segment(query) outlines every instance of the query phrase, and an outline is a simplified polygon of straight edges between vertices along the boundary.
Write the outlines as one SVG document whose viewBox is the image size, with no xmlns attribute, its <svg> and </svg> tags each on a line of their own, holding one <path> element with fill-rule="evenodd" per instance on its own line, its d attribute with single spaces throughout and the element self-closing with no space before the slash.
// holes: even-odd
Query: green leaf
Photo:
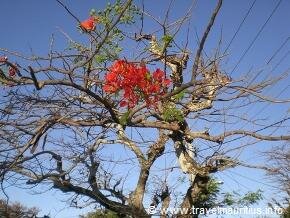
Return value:
<svg viewBox="0 0 290 218">
<path fill-rule="evenodd" d="M 182 111 L 178 109 L 174 106 L 168 106 L 164 108 L 163 115 L 163 119 L 168 122 L 172 122 L 176 121 L 181 122 L 185 119 L 184 118 Z"/>
<path fill-rule="evenodd" d="M 146 78 L 146 80 L 151 80 L 151 75 L 148 71 L 145 76 Z"/>
<path fill-rule="evenodd" d="M 258 201 L 263 199 L 262 194 L 262 190 L 259 189 L 257 192 L 249 192 L 245 194 L 243 198 L 239 200 L 239 203 L 246 206 L 249 205 L 257 203 Z"/>
<path fill-rule="evenodd" d="M 164 35 L 161 40 L 163 41 L 165 45 L 169 45 L 172 41 L 173 40 L 173 36 L 169 35 Z"/>
<path fill-rule="evenodd" d="M 108 59 L 106 55 L 99 54 L 101 55 L 96 55 L 95 58 L 96 63 L 102 63 L 106 61 Z"/>
<path fill-rule="evenodd" d="M 182 100 L 185 95 L 185 91 L 182 91 L 177 94 L 173 96 L 173 99 L 178 101 Z"/>
<path fill-rule="evenodd" d="M 226 204 L 224 205 L 232 206 L 235 202 L 233 195 L 230 193 L 226 193 L 224 196 L 224 200 L 222 201 Z"/>
<path fill-rule="evenodd" d="M 119 120 L 119 121 L 122 126 L 126 126 L 128 122 L 128 118 L 130 113 L 130 110 L 129 110 L 121 116 Z"/>
</svg>

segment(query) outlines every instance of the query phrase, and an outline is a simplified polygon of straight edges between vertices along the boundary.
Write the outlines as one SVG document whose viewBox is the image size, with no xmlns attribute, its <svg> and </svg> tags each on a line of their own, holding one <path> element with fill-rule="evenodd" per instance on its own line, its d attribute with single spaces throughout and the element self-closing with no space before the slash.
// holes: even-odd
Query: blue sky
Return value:
<svg viewBox="0 0 290 218">
<path fill-rule="evenodd" d="M 60 30 L 64 31 L 75 40 L 85 40 L 85 36 L 79 33 L 76 21 L 54 0 L 45 1 L 31 0 L 20 1 L 14 0 L 2 0 L 0 10 L 0 48 L 6 48 L 13 51 L 17 51 L 29 56 L 34 54 L 47 55 L 49 46 L 50 36 L 54 33 L 56 49 L 62 49 L 66 47 L 66 41 Z M 290 1 L 283 0 L 251 48 L 237 67 L 233 70 L 237 62 L 248 47 L 279 1 L 275 0 L 257 0 L 252 10 L 237 36 L 229 48 L 223 68 L 226 72 L 231 73 L 232 77 L 237 78 L 252 68 L 257 71 L 263 69 L 261 76 L 276 75 L 280 72 L 286 71 L 289 67 L 289 57 L 287 53 L 290 49 L 290 39 L 269 64 L 266 63 L 273 54 L 290 35 Z M 225 0 L 215 26 L 206 45 L 206 52 L 212 55 L 222 34 L 222 48 L 226 47 L 253 1 L 254 0 Z M 20 189 L 10 188 L 11 200 L 18 200 L 29 206 L 36 206 L 40 208 L 43 214 L 48 213 L 57 218 L 76 217 L 80 212 L 79 210 L 63 209 L 69 206 L 60 201 L 66 199 L 56 191 L 49 191 L 40 195 L 31 195 L 31 190 L 24 191 Z M 216 2 L 211 0 L 198 0 L 193 12 L 192 18 L 189 25 L 190 31 L 189 37 L 190 41 L 189 47 L 192 51 L 196 48 L 196 42 L 195 29 L 200 38 L 203 31 Z M 262 175 L 256 171 L 254 177 L 248 170 L 242 169 L 238 172 L 242 177 L 232 172 L 224 173 L 221 178 L 228 181 L 227 185 L 234 189 L 238 186 L 242 189 L 256 189 L 261 186 L 268 187 L 256 181 L 261 181 Z M 93 1 L 89 0 L 71 1 L 63 1 L 80 20 L 86 19 L 91 8 L 101 9 L 109 1 Z M 162 20 L 169 1 L 165 0 L 146 0 L 145 10 L 150 12 L 154 16 Z M 170 15 L 171 21 L 182 16 L 192 2 L 188 0 L 175 0 Z M 270 116 L 273 120 L 278 119 L 280 114 L 288 109 L 278 105 L 269 110 L 264 110 L 265 115 Z M 269 92 L 275 96 L 290 84 L 288 78 Z M 246 153 L 244 157 L 250 160 L 255 152 L 269 145 L 265 143 Z M 148 21 L 143 29 L 149 31 L 158 28 L 153 21 Z M 181 44 L 185 43 L 186 27 L 177 35 Z M 265 106 L 260 104 L 259 108 L 253 108 L 248 111 L 249 114 L 259 116 L 259 110 Z M 278 97 L 285 98 L 290 96 L 289 88 L 287 88 Z M 212 127 L 215 132 L 221 132 L 220 127 L 217 125 Z M 128 52 L 123 55 L 133 56 L 133 53 Z M 142 1 L 136 1 L 137 5 Z M 273 69 L 279 63 L 277 68 Z"/>
</svg>

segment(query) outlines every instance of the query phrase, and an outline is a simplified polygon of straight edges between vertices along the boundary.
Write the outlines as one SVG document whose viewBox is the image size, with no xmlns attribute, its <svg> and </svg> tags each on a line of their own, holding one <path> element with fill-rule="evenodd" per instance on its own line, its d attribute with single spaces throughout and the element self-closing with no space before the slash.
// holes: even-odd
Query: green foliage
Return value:
<svg viewBox="0 0 290 218">
<path fill-rule="evenodd" d="M 163 119 L 167 122 L 172 122 L 176 121 L 181 122 L 184 120 L 184 116 L 181 110 L 180 110 L 173 105 L 166 105 L 164 108 L 163 115 Z"/>
<path fill-rule="evenodd" d="M 164 35 L 161 39 L 161 44 L 162 44 L 161 48 L 162 47 L 161 51 L 162 53 L 166 50 L 165 49 L 171 46 L 171 42 L 173 41 L 173 36 L 169 35 Z"/>
<path fill-rule="evenodd" d="M 105 62 L 108 58 L 108 56 L 104 54 L 99 54 L 95 56 L 95 62 L 99 64 Z"/>
<path fill-rule="evenodd" d="M 140 14 L 138 8 L 132 3 L 120 19 L 120 21 L 117 26 L 115 26 L 112 30 L 110 29 L 112 24 L 115 21 L 116 17 L 119 17 L 121 13 L 123 8 L 123 4 L 121 0 L 117 0 L 116 2 L 107 4 L 104 10 L 98 12 L 94 9 L 91 9 L 90 14 L 92 16 L 98 16 L 98 22 L 97 26 L 98 36 L 100 36 L 110 30 L 110 34 L 107 36 L 106 41 L 98 53 L 95 57 L 95 63 L 99 65 L 108 61 L 112 61 L 118 58 L 120 53 L 123 49 L 120 45 L 120 41 L 124 40 L 124 35 L 118 26 L 124 24 L 129 24 L 129 25 L 134 23 L 136 18 L 135 17 Z"/>
<path fill-rule="evenodd" d="M 216 179 L 212 178 L 211 178 L 208 183 L 207 185 L 206 192 L 202 193 L 199 197 L 200 201 L 204 203 L 202 204 L 207 206 L 205 207 L 212 207 L 216 204 L 218 193 L 219 195 L 220 189 L 220 184 Z"/>
<path fill-rule="evenodd" d="M 128 118 L 130 113 L 130 110 L 129 110 L 121 116 L 119 120 L 119 121 L 122 126 L 126 126 L 128 122 Z"/>
<path fill-rule="evenodd" d="M 111 30 L 111 26 L 115 21 L 117 16 L 119 17 L 123 8 L 123 4 L 121 0 L 118 0 L 112 4 L 108 3 L 104 9 L 97 12 L 94 8 L 90 10 L 90 16 L 97 16 L 98 20 L 95 33 L 94 31 L 92 34 L 96 34 L 96 39 L 101 38 L 110 30 L 110 35 L 106 36 L 106 40 L 94 58 L 94 63 L 99 66 L 109 61 L 113 61 L 119 58 L 119 56 L 123 49 L 120 45 L 120 42 L 124 39 L 124 35 L 119 27 L 120 25 L 129 24 L 129 25 L 134 23 L 137 15 L 141 14 L 140 13 L 137 7 L 132 3 L 122 16 L 120 20 L 116 26 Z M 91 49 L 88 47 L 79 43 L 70 40 L 68 50 L 76 50 L 80 54 L 88 53 Z M 77 56 L 73 61 L 75 63 L 82 61 L 85 59 L 81 56 Z"/>
<path fill-rule="evenodd" d="M 92 15 L 97 15 L 99 19 L 99 22 L 105 26 L 105 27 L 109 27 L 113 22 L 115 18 L 119 16 L 121 14 L 123 7 L 122 9 L 123 4 L 121 0 L 116 0 L 116 2 L 112 4 L 113 3 L 107 3 L 107 4 L 106 8 L 102 11 L 100 11 L 96 12 L 93 8 L 90 13 Z M 138 8 L 133 4 L 132 3 L 120 19 L 120 23 L 118 24 L 131 24 L 135 23 L 135 17 L 136 15 L 140 15 L 140 12 Z"/>
<path fill-rule="evenodd" d="M 173 40 L 173 36 L 169 35 L 165 35 L 161 38 L 162 39 L 157 41 L 157 40 L 152 42 L 151 40 L 150 49 L 153 50 L 154 52 L 163 53 L 164 53 L 165 49 L 170 46 L 170 45 Z"/>
<path fill-rule="evenodd" d="M 115 212 L 111 211 L 104 209 L 106 210 L 98 210 L 94 212 L 90 212 L 87 214 L 83 216 L 80 216 L 80 218 L 117 218 L 119 217 Z"/>
<path fill-rule="evenodd" d="M 172 42 L 173 38 L 173 36 L 169 35 L 164 35 L 161 39 L 164 44 L 166 47 Z"/>
<path fill-rule="evenodd" d="M 221 188 L 221 183 L 216 180 L 217 179 L 211 178 L 208 183 L 206 191 L 200 194 L 199 198 L 203 205 L 210 208 L 217 206 L 223 206 L 238 207 L 249 206 L 256 203 L 260 200 L 262 199 L 262 192 L 263 191 L 259 190 L 255 192 L 249 192 L 244 195 L 243 196 L 236 192 L 230 193 L 229 192 L 221 194 L 220 192 Z M 220 197 L 221 195 L 223 199 L 220 202 Z"/>
<path fill-rule="evenodd" d="M 225 193 L 223 197 L 224 198 L 222 202 L 223 202 L 224 205 L 231 206 L 236 206 L 234 205 L 241 206 L 248 206 L 257 203 L 258 201 L 263 199 L 262 196 L 262 192 L 260 189 L 255 192 L 249 192 L 242 196 L 238 193 L 235 192 L 231 193 Z"/>
<path fill-rule="evenodd" d="M 231 193 L 225 193 L 223 202 L 224 202 L 225 205 L 231 206 L 235 204 L 235 200 L 233 194 Z"/>
<path fill-rule="evenodd" d="M 185 91 L 182 91 L 172 97 L 172 99 L 176 101 L 180 101 L 184 98 L 185 94 Z"/>
<path fill-rule="evenodd" d="M 218 192 L 219 192 L 220 188 L 220 183 L 215 179 L 210 179 L 210 181 L 209 181 L 207 189 L 209 194 L 214 194 Z"/>
<path fill-rule="evenodd" d="M 254 192 L 249 192 L 244 195 L 238 202 L 241 206 L 242 205 L 246 206 L 257 203 L 258 201 L 263 199 L 262 195 L 262 191 L 259 189 L 258 191 Z"/>
</svg>

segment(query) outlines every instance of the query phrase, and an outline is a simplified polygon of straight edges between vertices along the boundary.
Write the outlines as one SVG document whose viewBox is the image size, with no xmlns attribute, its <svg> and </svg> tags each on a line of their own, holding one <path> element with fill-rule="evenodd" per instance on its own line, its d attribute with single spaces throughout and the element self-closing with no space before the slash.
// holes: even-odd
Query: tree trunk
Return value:
<svg viewBox="0 0 290 218">
<path fill-rule="evenodd" d="M 185 207 L 187 210 L 187 214 L 181 214 L 181 213 L 176 216 L 179 218 L 198 218 L 198 217 L 200 213 L 200 209 L 204 207 L 203 203 L 204 203 L 200 197 L 202 194 L 207 193 L 207 185 L 209 181 L 209 176 L 202 176 L 198 174 L 197 173 L 194 180 L 191 185 L 188 189 L 181 206 L 182 211 L 185 211 Z"/>
<path fill-rule="evenodd" d="M 132 208 L 133 214 L 131 215 L 135 218 L 143 217 L 149 217 L 145 210 L 143 206 L 143 199 L 145 191 L 146 184 L 149 174 L 149 169 L 146 167 L 142 167 L 141 170 L 139 177 L 139 178 L 136 189 L 135 190 L 132 194 L 130 198 L 130 204 Z"/>
</svg>

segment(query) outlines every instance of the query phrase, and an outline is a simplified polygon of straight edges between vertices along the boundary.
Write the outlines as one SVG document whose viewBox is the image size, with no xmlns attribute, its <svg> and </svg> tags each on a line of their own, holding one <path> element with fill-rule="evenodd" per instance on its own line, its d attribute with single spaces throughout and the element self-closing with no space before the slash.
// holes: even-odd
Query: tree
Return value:
<svg viewBox="0 0 290 218">
<path fill-rule="evenodd" d="M 281 191 L 287 195 L 282 199 L 277 199 L 279 200 L 274 199 L 274 203 L 280 207 L 285 209 L 285 213 L 284 217 L 286 218 L 290 216 L 289 212 L 290 210 L 290 150 L 288 145 L 284 143 L 284 145 L 276 147 L 275 147 L 270 151 L 265 153 L 268 158 L 269 162 L 268 167 L 269 167 L 268 174 L 270 178 L 274 181 L 279 183 L 279 187 L 278 190 Z"/>
<path fill-rule="evenodd" d="M 35 218 L 39 211 L 37 208 L 28 208 L 24 206 L 19 203 L 7 204 L 7 202 L 3 200 L 0 200 L 0 215 L 1 217 L 10 218 Z"/>
<path fill-rule="evenodd" d="M 56 0 L 79 23 L 81 32 L 88 38 L 88 42 L 77 42 L 66 35 L 69 46 L 62 52 L 53 50 L 53 39 L 48 57 L 27 57 L 17 54 L 17 58 L 26 63 L 14 63 L 11 57 L 2 57 L 0 75 L 2 84 L 0 133 L 1 153 L 1 174 L 2 182 L 17 183 L 26 179 L 26 185 L 49 184 L 54 188 L 74 195 L 72 203 L 80 208 L 83 199 L 112 211 L 120 217 L 151 217 L 146 209 L 161 209 L 162 214 L 173 205 L 187 210 L 179 211 L 171 216 L 184 217 L 197 217 L 202 211 L 190 216 L 191 208 L 199 208 L 204 210 L 220 205 L 226 205 L 254 203 L 261 198 L 260 193 L 246 193 L 242 200 L 235 200 L 234 196 L 220 193 L 220 182 L 213 176 L 217 173 L 234 168 L 245 167 L 268 170 L 268 166 L 245 162 L 240 154 L 261 141 L 276 142 L 290 140 L 285 130 L 290 117 L 285 116 L 280 119 L 276 116 L 261 120 L 247 115 L 247 109 L 261 105 L 268 104 L 274 108 L 275 104 L 284 105 L 289 101 L 265 95 L 267 90 L 286 79 L 284 73 L 271 78 L 257 79 L 258 73 L 250 74 L 245 78 L 230 78 L 222 69 L 223 52 L 218 48 L 213 56 L 209 56 L 204 53 L 205 44 L 220 10 L 223 1 L 219 0 L 199 41 L 197 50 L 194 54 L 177 39 L 178 33 L 190 18 L 192 7 L 183 17 L 172 23 L 168 21 L 169 8 L 163 23 L 134 5 L 132 0 L 122 2 L 118 0 L 99 12 L 92 10 L 88 19 L 82 22 L 61 2 Z M 152 19 L 158 24 L 161 31 L 142 32 L 145 19 Z M 135 57 L 120 58 L 127 54 L 126 46 L 129 42 L 140 46 Z M 141 17 L 140 28 L 132 34 L 129 33 L 137 16 Z M 219 126 L 215 131 L 209 128 L 214 122 Z M 242 123 L 237 129 L 233 128 L 232 123 Z M 3 50 L 11 56 L 16 53 Z M 177 183 L 182 184 L 182 188 L 176 188 Z M 274 130 L 279 132 L 272 134 Z"/>
</svg>

